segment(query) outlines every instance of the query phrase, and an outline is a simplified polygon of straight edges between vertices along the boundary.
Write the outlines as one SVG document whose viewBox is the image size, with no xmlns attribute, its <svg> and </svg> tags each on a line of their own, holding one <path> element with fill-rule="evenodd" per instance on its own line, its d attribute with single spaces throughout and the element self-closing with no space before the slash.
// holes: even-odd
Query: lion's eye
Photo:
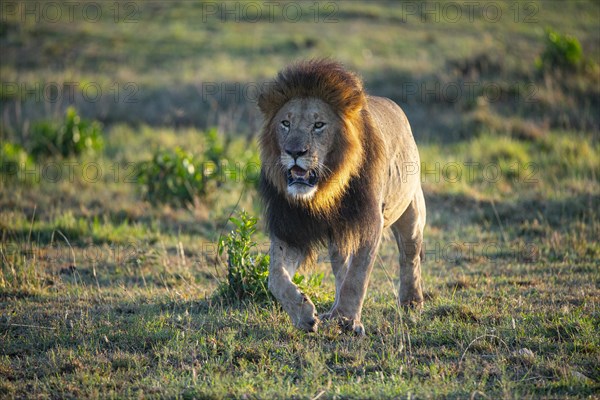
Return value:
<svg viewBox="0 0 600 400">
<path fill-rule="evenodd" d="M 284 127 L 289 128 L 290 126 L 290 122 L 286 120 L 282 120 L 284 121 L 281 121 L 281 125 Z"/>
<path fill-rule="evenodd" d="M 316 129 L 320 129 L 324 127 L 325 125 L 325 123 L 321 122 L 317 122 L 314 124 L 314 128 Z"/>
</svg>

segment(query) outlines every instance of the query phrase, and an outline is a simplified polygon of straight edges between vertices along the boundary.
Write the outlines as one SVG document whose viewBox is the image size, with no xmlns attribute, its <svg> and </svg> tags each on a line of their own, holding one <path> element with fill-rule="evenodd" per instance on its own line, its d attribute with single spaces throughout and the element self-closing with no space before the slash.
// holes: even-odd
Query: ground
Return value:
<svg viewBox="0 0 600 400">
<path fill-rule="evenodd" d="M 0 29 L 2 101 L 0 140 L 30 148 L 33 123 L 42 118 L 60 120 L 67 104 L 74 105 L 83 118 L 102 122 L 105 148 L 93 154 L 35 159 L 18 173 L 3 168 L 0 190 L 0 398 L 48 398 L 167 397 L 180 398 L 479 398 L 597 398 L 600 387 L 600 230 L 599 5 L 594 2 L 489 2 L 502 10 L 500 19 L 493 16 L 493 8 L 476 7 L 471 21 L 462 3 L 322 2 L 290 3 L 304 10 L 297 22 L 290 8 L 266 12 L 264 3 L 185 2 L 168 7 L 158 2 L 93 3 L 102 11 L 97 21 L 92 8 L 76 7 L 71 21 L 66 3 L 56 3 L 64 13 L 58 21 L 43 3 L 4 2 Z M 233 228 L 227 219 L 243 208 L 259 218 L 258 251 L 268 248 L 255 187 L 242 173 L 213 181 L 208 191 L 192 205 L 154 204 L 134 178 L 140 166 L 156 149 L 177 147 L 199 154 L 207 149 L 206 131 L 215 126 L 223 139 L 230 168 L 241 170 L 256 153 L 256 135 L 262 122 L 255 106 L 255 90 L 292 59 L 332 55 L 362 75 L 369 93 L 391 97 L 405 109 L 414 131 L 423 163 L 422 179 L 428 209 L 423 274 L 426 303 L 422 314 L 404 312 L 396 307 L 398 260 L 391 233 L 383 242 L 363 311 L 365 339 L 342 333 L 334 323 L 323 324 L 316 335 L 298 332 L 276 302 L 229 302 L 214 294 L 226 275 L 226 260 L 216 252 L 218 240 Z M 585 58 L 577 68 L 539 66 L 549 28 L 578 38 Z M 307 275 L 324 272 L 323 284 L 310 290 L 320 313 L 333 303 L 333 279 L 325 256 Z M 464 14 L 457 20 L 452 8 L 458 4 Z M 249 3 L 265 13 L 258 19 Z M 226 5 L 239 8 L 221 14 Z"/>
</svg>

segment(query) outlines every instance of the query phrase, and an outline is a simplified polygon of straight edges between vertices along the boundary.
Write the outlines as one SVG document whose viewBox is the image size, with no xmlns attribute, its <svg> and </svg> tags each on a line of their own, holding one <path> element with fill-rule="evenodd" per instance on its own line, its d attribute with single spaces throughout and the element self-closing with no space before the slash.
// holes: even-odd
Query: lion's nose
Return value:
<svg viewBox="0 0 600 400">
<path fill-rule="evenodd" d="M 299 148 L 291 149 L 287 148 L 286 147 L 285 152 L 296 160 L 300 157 L 306 154 L 308 150 L 307 148 L 303 149 L 297 149 Z"/>
</svg>

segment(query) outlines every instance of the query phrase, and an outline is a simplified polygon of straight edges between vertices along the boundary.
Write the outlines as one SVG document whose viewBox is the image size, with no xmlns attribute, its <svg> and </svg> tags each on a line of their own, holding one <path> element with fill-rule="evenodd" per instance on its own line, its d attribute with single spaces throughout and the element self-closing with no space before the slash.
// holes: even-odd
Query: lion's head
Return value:
<svg viewBox="0 0 600 400">
<path fill-rule="evenodd" d="M 265 117 L 265 124 L 261 137 L 261 154 L 264 177 L 290 202 L 309 209 L 314 213 L 327 213 L 332 210 L 347 188 L 351 178 L 359 174 L 364 156 L 362 111 L 365 107 L 366 99 L 360 79 L 336 62 L 319 60 L 300 63 L 289 67 L 280 72 L 273 83 L 259 97 L 258 105 Z"/>
</svg>

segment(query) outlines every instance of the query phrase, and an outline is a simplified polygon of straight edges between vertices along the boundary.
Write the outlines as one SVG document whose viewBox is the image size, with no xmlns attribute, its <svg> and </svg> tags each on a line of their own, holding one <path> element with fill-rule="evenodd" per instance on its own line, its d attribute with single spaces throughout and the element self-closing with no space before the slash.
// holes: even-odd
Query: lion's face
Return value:
<svg viewBox="0 0 600 400">
<path fill-rule="evenodd" d="M 329 105 L 317 98 L 297 98 L 289 101 L 278 111 L 272 122 L 276 132 L 280 153 L 279 161 L 281 165 L 281 171 L 287 185 L 287 195 L 296 200 L 307 201 L 311 200 L 319 189 L 319 184 L 324 182 L 332 172 L 326 162 L 333 145 L 335 135 L 340 131 L 340 121 Z"/>
</svg>

